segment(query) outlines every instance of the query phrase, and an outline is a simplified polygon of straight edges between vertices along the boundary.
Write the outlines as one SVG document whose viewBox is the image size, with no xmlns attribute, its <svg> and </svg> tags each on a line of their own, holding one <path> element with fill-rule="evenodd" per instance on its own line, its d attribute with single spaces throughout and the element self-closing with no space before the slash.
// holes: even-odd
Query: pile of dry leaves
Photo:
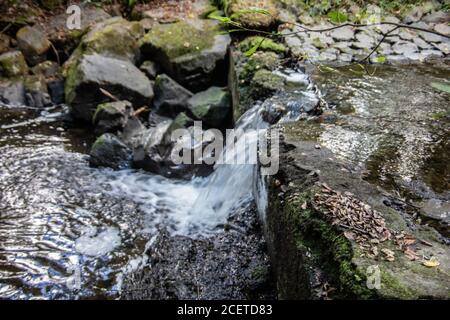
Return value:
<svg viewBox="0 0 450 320">
<path fill-rule="evenodd" d="M 395 252 L 387 248 L 378 249 L 379 245 L 388 240 L 392 240 L 408 259 L 415 260 L 419 258 L 416 252 L 417 241 L 414 237 L 403 232 L 398 233 L 387 228 L 384 217 L 368 205 L 356 198 L 352 193 L 348 192 L 341 193 L 332 189 L 323 183 L 321 192 L 316 194 L 314 200 L 314 206 L 320 207 L 321 211 L 325 213 L 333 224 L 345 229 L 344 236 L 348 239 L 356 242 L 367 256 L 372 258 L 379 257 L 381 252 L 382 258 L 388 261 L 395 261 Z"/>
</svg>

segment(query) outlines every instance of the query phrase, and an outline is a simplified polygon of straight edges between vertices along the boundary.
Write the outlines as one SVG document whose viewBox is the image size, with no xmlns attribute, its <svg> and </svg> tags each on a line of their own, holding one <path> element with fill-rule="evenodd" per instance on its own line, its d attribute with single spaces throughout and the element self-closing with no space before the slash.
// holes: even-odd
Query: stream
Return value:
<svg viewBox="0 0 450 320">
<path fill-rule="evenodd" d="M 88 130 L 73 127 L 64 120 L 68 111 L 66 106 L 56 106 L 42 111 L 23 107 L 11 108 L 2 104 L 0 108 L 0 298 L 17 299 L 119 299 L 124 273 L 136 271 L 145 263 L 145 252 L 161 228 L 173 235 L 196 239 L 222 233 L 233 209 L 247 206 L 253 199 L 252 192 L 254 165 L 218 165 L 210 176 L 189 181 L 170 179 L 136 170 L 119 170 L 89 168 L 87 153 L 95 138 Z M 299 121 L 296 130 L 302 139 L 314 139 L 333 151 L 339 159 L 348 163 L 349 170 L 364 170 L 366 179 L 428 210 L 430 220 L 439 221 L 438 227 L 448 236 L 449 172 L 449 120 L 432 118 L 448 110 L 448 97 L 433 90 L 428 84 L 432 81 L 447 81 L 449 74 L 448 64 L 438 66 L 383 67 L 371 75 L 357 75 L 346 69 L 330 72 L 316 72 L 312 75 L 328 103 L 336 108 L 315 120 Z M 256 143 L 256 130 L 268 126 L 262 121 L 258 105 L 246 112 L 237 124 L 238 128 L 251 129 L 237 142 L 247 140 Z M 436 212 L 444 217 L 432 217 Z"/>
</svg>

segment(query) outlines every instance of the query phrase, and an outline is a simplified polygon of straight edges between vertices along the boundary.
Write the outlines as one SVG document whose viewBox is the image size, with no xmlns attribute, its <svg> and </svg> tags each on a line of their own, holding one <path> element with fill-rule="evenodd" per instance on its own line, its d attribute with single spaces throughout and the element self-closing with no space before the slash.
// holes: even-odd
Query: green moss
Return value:
<svg viewBox="0 0 450 320">
<path fill-rule="evenodd" d="M 354 297 L 363 299 L 375 298 L 375 292 L 367 288 L 365 275 L 358 270 L 356 266 L 352 261 L 355 254 L 353 247 L 349 240 L 342 236 L 342 232 L 325 220 L 323 214 L 312 207 L 312 201 L 314 189 L 300 193 L 294 199 L 289 199 L 282 210 L 287 214 L 289 221 L 288 223 L 293 226 L 292 231 L 296 240 L 296 244 L 298 249 L 305 252 L 306 248 L 312 251 L 314 257 L 317 261 L 327 272 L 332 278 L 333 284 L 338 286 L 339 291 L 343 298 L 349 298 Z M 305 201 L 308 205 L 306 209 L 300 208 Z"/>
<path fill-rule="evenodd" d="M 277 53 L 283 53 L 286 51 L 286 47 L 282 44 L 276 42 L 271 39 L 262 37 L 260 36 L 254 36 L 247 38 L 239 44 L 239 47 L 241 51 L 245 52 L 256 46 L 258 46 L 258 50 L 263 51 L 271 51 Z"/>
<path fill-rule="evenodd" d="M 25 61 L 23 54 L 19 51 L 11 51 L 0 55 L 0 75 L 7 77 L 13 77 L 25 75 L 28 73 L 28 67 Z"/>
<path fill-rule="evenodd" d="M 418 297 L 417 292 L 411 289 L 406 287 L 400 283 L 396 277 L 386 271 L 385 268 L 380 268 L 381 278 L 381 285 L 382 285 L 386 295 L 398 299 L 417 299 Z"/>
<path fill-rule="evenodd" d="M 272 71 L 262 69 L 257 71 L 254 75 L 251 82 L 250 87 L 250 91 L 252 96 L 261 99 L 270 95 L 283 88 L 285 84 L 285 79 L 282 77 L 271 72 Z"/>
<path fill-rule="evenodd" d="M 255 72 L 259 70 L 264 69 L 272 71 L 276 69 L 280 65 L 280 61 L 279 57 L 276 53 L 272 52 L 257 52 L 250 57 L 244 65 L 242 69 L 239 74 L 239 79 L 242 81 L 249 82 L 252 78 L 254 76 Z"/>
<path fill-rule="evenodd" d="M 275 1 L 273 0 L 262 0 L 258 1 L 250 0 L 226 0 L 224 7 L 231 19 L 235 21 L 248 28 L 257 29 L 266 29 L 273 25 L 275 22 L 278 12 Z M 260 9 L 265 10 L 268 14 L 257 12 L 250 12 L 251 9 Z"/>
<path fill-rule="evenodd" d="M 188 54 L 199 52 L 212 46 L 214 42 L 214 37 L 219 30 L 217 27 L 209 25 L 205 25 L 206 22 L 198 22 L 200 25 L 194 25 L 185 21 L 181 21 L 173 24 L 164 24 L 158 25 L 153 28 L 145 35 L 141 41 L 141 47 L 144 47 L 144 52 L 148 46 L 150 50 L 155 50 L 163 53 L 170 59 L 176 58 Z"/>
</svg>

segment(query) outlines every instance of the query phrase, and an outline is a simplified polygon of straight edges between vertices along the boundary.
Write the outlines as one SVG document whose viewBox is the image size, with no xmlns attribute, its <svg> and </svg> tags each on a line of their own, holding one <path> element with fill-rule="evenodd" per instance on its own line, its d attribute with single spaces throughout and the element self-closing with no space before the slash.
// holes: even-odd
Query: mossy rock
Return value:
<svg viewBox="0 0 450 320">
<path fill-rule="evenodd" d="M 279 90 L 283 89 L 285 85 L 285 79 L 280 76 L 275 74 L 268 70 L 263 69 L 257 71 L 254 75 L 251 81 L 250 86 L 250 91 L 252 96 L 259 99 L 262 99 L 269 96 Z"/>
<path fill-rule="evenodd" d="M 250 82 L 256 72 L 263 69 L 271 71 L 275 70 L 280 64 L 280 57 L 276 53 L 268 51 L 270 52 L 257 52 L 250 57 L 244 64 L 240 71 L 239 75 L 239 79 L 248 83 Z"/>
<path fill-rule="evenodd" d="M 239 44 L 239 47 L 241 51 L 245 52 L 256 46 L 257 46 L 257 51 L 271 51 L 277 53 L 284 53 L 286 52 L 286 48 L 283 44 L 275 42 L 274 40 L 267 38 L 266 38 L 259 36 L 253 36 L 247 38 Z"/>
<path fill-rule="evenodd" d="M 228 46 L 231 40 L 228 34 L 223 34 L 217 21 L 193 19 L 174 23 L 157 25 L 150 30 L 140 41 L 141 47 L 141 51 L 144 57 L 153 60 L 161 65 L 163 71 L 190 90 L 199 91 L 205 89 L 210 86 L 213 79 L 213 74 L 224 60 L 227 52 Z"/>
<path fill-rule="evenodd" d="M 11 51 L 0 55 L 0 75 L 4 77 L 13 77 L 22 76 L 28 74 L 29 70 L 24 57 L 20 51 Z"/>
<path fill-rule="evenodd" d="M 229 92 L 218 87 L 212 87 L 207 90 L 196 94 L 188 100 L 188 108 L 195 118 L 205 122 L 209 126 L 217 128 L 224 127 L 231 110 L 231 98 Z"/>
<path fill-rule="evenodd" d="M 139 22 L 131 22 L 119 17 L 114 17 L 99 23 L 95 25 L 83 36 L 79 45 L 64 66 L 64 73 L 67 74 L 67 70 L 73 65 L 78 63 L 80 59 L 83 55 L 89 55 L 95 53 L 108 57 L 125 60 L 135 63 L 139 56 L 139 48 L 138 39 L 144 35 L 144 30 L 142 26 Z"/>
<path fill-rule="evenodd" d="M 259 1 L 249 0 L 231 0 L 226 2 L 228 3 L 226 10 L 231 19 L 237 22 L 243 26 L 247 28 L 256 29 L 267 29 L 274 25 L 276 22 L 278 14 L 278 11 L 275 0 L 263 0 Z M 263 10 L 268 13 L 257 12 L 257 10 Z M 255 10 L 252 13 L 251 10 Z"/>
<path fill-rule="evenodd" d="M 17 41 L 18 46 L 25 56 L 28 62 L 32 65 L 34 65 L 45 60 L 46 56 L 46 52 L 51 48 L 51 44 L 46 35 L 37 28 L 26 26 L 18 31 L 16 35 Z"/>
</svg>

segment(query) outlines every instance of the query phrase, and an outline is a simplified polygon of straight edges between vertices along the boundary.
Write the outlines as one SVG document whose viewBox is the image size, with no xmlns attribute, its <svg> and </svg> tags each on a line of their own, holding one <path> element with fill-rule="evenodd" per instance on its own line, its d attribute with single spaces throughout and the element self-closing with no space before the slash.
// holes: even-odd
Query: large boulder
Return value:
<svg viewBox="0 0 450 320">
<path fill-rule="evenodd" d="M 27 74 L 29 70 L 24 57 L 20 51 L 10 51 L 0 55 L 0 76 L 6 77 L 10 77 L 23 76 Z"/>
<path fill-rule="evenodd" d="M 219 25 L 216 21 L 206 20 L 188 20 L 170 24 L 155 25 L 141 40 L 141 50 L 144 56 L 149 58 L 161 64 L 162 70 L 191 91 L 199 91 L 205 89 L 210 86 L 213 81 L 218 79 L 214 75 L 221 67 L 225 73 L 225 64 L 224 60 L 227 53 L 227 49 L 231 40 L 229 34 L 221 34 Z"/>
<path fill-rule="evenodd" d="M 30 65 L 35 65 L 41 62 L 45 61 L 47 51 L 51 48 L 51 44 L 46 35 L 37 28 L 26 26 L 18 31 L 16 35 L 18 47 L 24 54 L 27 60 Z"/>
<path fill-rule="evenodd" d="M 97 108 L 93 117 L 93 123 L 95 127 L 96 132 L 102 134 L 102 133 L 111 132 L 113 133 L 124 128 L 129 118 L 132 114 L 132 106 L 130 102 L 126 101 L 118 101 L 114 102 L 111 102 L 100 104 Z"/>
<path fill-rule="evenodd" d="M 125 60 L 135 63 L 139 57 L 139 50 L 138 39 L 144 35 L 144 30 L 142 26 L 139 22 L 130 22 L 120 17 L 114 17 L 99 23 L 90 28 L 89 32 L 83 36 L 81 42 L 70 58 L 65 64 L 66 70 L 72 65 L 77 63 L 84 55 L 96 53 L 108 57 Z"/>
<path fill-rule="evenodd" d="M 65 86 L 65 93 L 66 101 L 71 107 L 72 112 L 74 116 L 83 120 L 91 122 L 94 111 L 99 103 L 110 101 L 108 97 L 102 93 L 100 89 L 104 89 L 116 97 L 121 100 L 129 100 L 136 108 L 145 105 L 149 105 L 153 97 L 153 90 L 150 80 L 136 67 L 132 63 L 128 61 L 105 57 L 96 54 L 83 56 L 79 64 L 72 66 L 68 71 Z"/>
<path fill-rule="evenodd" d="M 231 112 L 231 97 L 228 91 L 218 87 L 210 87 L 208 90 L 198 93 L 188 100 L 189 109 L 193 116 L 198 119 L 205 122 L 208 126 L 218 128 L 226 127 L 225 126 Z"/>
<path fill-rule="evenodd" d="M 131 150 L 121 141 L 113 134 L 109 133 L 105 133 L 96 140 L 91 149 L 90 154 L 90 158 L 89 162 L 91 166 L 96 167 L 109 167 L 115 169 L 121 169 L 129 167 L 132 156 Z"/>
<path fill-rule="evenodd" d="M 250 0 L 231 0 L 227 7 L 229 16 L 235 21 L 247 28 L 256 29 L 267 29 L 271 27 L 276 21 L 278 14 L 278 10 L 276 6 L 276 2 L 273 0 L 262 0 L 258 1 Z M 258 12 L 259 9 L 262 12 Z"/>
<path fill-rule="evenodd" d="M 175 116 L 179 113 L 187 109 L 187 103 L 188 99 L 192 97 L 193 93 L 183 87 L 175 81 L 165 74 L 161 74 L 156 78 L 154 86 L 154 90 L 155 96 L 153 104 L 159 114 L 167 116 Z"/>
</svg>

